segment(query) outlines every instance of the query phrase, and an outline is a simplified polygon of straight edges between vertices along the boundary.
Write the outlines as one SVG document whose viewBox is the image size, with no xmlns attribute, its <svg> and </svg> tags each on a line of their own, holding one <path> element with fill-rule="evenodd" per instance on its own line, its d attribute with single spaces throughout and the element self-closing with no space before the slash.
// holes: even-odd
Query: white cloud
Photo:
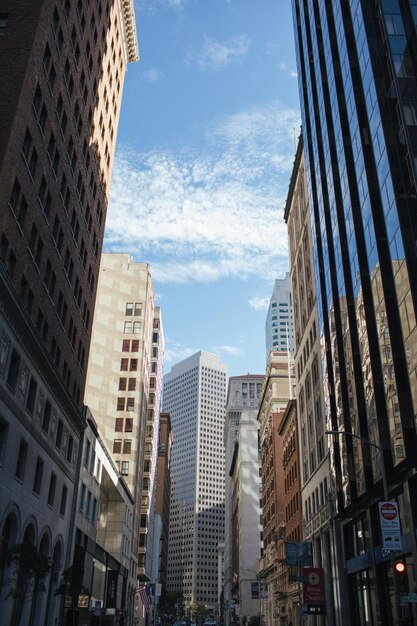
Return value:
<svg viewBox="0 0 417 626">
<path fill-rule="evenodd" d="M 250 307 L 256 310 L 267 310 L 269 306 L 270 298 L 269 296 L 261 296 L 257 295 L 252 297 L 249 301 L 249 303 Z"/>
<path fill-rule="evenodd" d="M 161 81 L 164 77 L 164 75 L 162 71 L 155 67 L 154 67 L 144 72 L 145 79 L 149 82 L 152 83 L 157 83 Z"/>
<path fill-rule="evenodd" d="M 184 346 L 180 343 L 165 337 L 165 341 L 166 343 L 164 353 L 164 364 L 169 365 L 177 363 L 194 354 L 199 351 L 199 349 L 191 348 Z"/>
<path fill-rule="evenodd" d="M 290 69 L 286 62 L 281 62 L 279 65 L 279 69 L 285 73 L 290 77 L 293 78 L 297 78 L 298 75 L 296 70 L 292 69 Z"/>
<path fill-rule="evenodd" d="M 177 11 L 182 10 L 185 6 L 189 0 L 137 0 L 138 9 L 142 12 L 146 11 L 149 13 L 159 13 L 165 10 L 173 10 Z"/>
<path fill-rule="evenodd" d="M 154 152 L 146 154 L 136 153 L 124 147 L 117 152 L 113 174 L 106 230 L 105 250 L 132 253 L 137 260 L 145 260 L 150 263 L 153 277 L 160 282 L 209 282 L 228 277 L 244 278 L 256 275 L 271 280 L 287 267 L 287 235 L 283 212 L 294 156 L 294 127 L 299 125 L 298 112 L 275 105 L 260 108 L 219 121 L 200 142 L 199 152 L 189 150 L 185 153 Z"/>
<path fill-rule="evenodd" d="M 243 357 L 245 353 L 243 349 L 233 346 L 227 345 L 223 345 L 221 346 L 216 346 L 212 348 L 212 351 L 217 354 L 221 355 L 222 354 L 227 354 L 228 356 L 237 357 Z"/>
<path fill-rule="evenodd" d="M 232 63 L 238 61 L 247 55 L 250 47 L 250 39 L 244 34 L 238 34 L 226 41 L 222 42 L 206 37 L 203 44 L 200 49 L 189 53 L 187 58 L 190 63 L 196 65 L 198 69 L 202 70 L 211 69 L 218 70 L 223 69 Z"/>
</svg>

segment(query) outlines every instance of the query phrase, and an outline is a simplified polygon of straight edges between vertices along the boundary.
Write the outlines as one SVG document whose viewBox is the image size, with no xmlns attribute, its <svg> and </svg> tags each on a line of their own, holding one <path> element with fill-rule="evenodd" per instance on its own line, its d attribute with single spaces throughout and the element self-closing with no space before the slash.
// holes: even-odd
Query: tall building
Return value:
<svg viewBox="0 0 417 626">
<path fill-rule="evenodd" d="M 163 340 L 159 309 L 154 306 L 153 286 L 149 265 L 145 263 L 137 263 L 127 254 L 106 254 L 102 255 L 98 280 L 97 303 L 93 324 L 91 347 L 88 368 L 85 401 L 98 425 L 101 434 L 112 455 L 118 469 L 134 497 L 135 505 L 131 569 L 140 580 L 145 581 L 151 579 L 151 565 L 146 558 L 148 548 L 147 533 L 156 465 L 159 418 L 159 406 L 162 378 Z"/>
<path fill-rule="evenodd" d="M 302 463 L 300 469 L 301 491 L 303 518 L 303 539 L 312 543 L 313 565 L 323 566 L 326 597 L 326 616 L 329 626 L 335 623 L 333 595 L 339 593 L 339 586 L 332 553 L 333 535 L 330 468 L 327 436 L 325 432 L 327 428 L 322 375 L 320 336 L 318 332 L 318 312 L 315 287 L 311 224 L 308 201 L 307 184 L 302 137 L 300 136 L 293 168 L 284 214 L 288 229 L 291 280 L 292 286 L 295 340 L 294 353 L 297 404 L 298 442 Z"/>
<path fill-rule="evenodd" d="M 416 34 L 416 7 L 413 1 L 372 2 L 368 1 L 315 3 L 293 0 L 293 6 L 309 199 L 313 234 L 313 248 L 318 307 L 318 331 L 323 351 L 324 385 L 328 430 L 343 432 L 330 437 L 331 469 L 345 563 L 341 573 L 340 623 L 399 624 L 415 620 L 415 606 L 401 602 L 391 562 L 382 542 L 377 501 L 389 499 L 398 502 L 401 531 L 401 549 L 395 556 L 406 561 L 406 590 L 415 590 L 416 576 L 411 563 L 416 562 L 417 490 L 416 420 L 417 410 L 417 328 L 416 324 L 417 296 L 416 250 L 417 224 L 415 113 L 417 103 Z"/>
<path fill-rule="evenodd" d="M 261 538 L 259 498 L 260 480 L 259 476 L 258 431 L 257 415 L 264 376 L 248 374 L 229 378 L 224 429 L 225 471 L 225 530 L 224 553 L 224 595 L 225 613 L 228 625 L 234 612 L 234 604 L 239 602 L 239 586 L 241 596 L 245 599 L 241 614 L 248 616 L 257 614 L 258 610 L 257 604 L 251 601 L 250 582 L 259 566 Z M 235 482 L 240 483 L 238 491 L 241 495 L 239 502 L 234 502 L 233 475 L 235 473 Z M 232 520 L 240 518 L 240 533 L 233 533 Z M 236 506 L 240 507 L 237 517 L 234 513 Z M 240 452 L 239 463 L 236 463 L 238 451 Z"/>
<path fill-rule="evenodd" d="M 294 347 L 294 334 L 292 312 L 292 300 L 290 275 L 288 272 L 284 278 L 275 280 L 269 305 L 265 327 L 266 349 L 266 355 L 268 361 L 270 350 L 279 351 L 293 351 Z"/>
<path fill-rule="evenodd" d="M 262 489 L 262 509 L 263 531 L 262 557 L 259 564 L 259 577 L 268 587 L 267 598 L 262 600 L 261 612 L 268 624 L 273 624 L 280 613 L 280 601 L 283 593 L 287 591 L 286 578 L 284 588 L 282 584 L 282 569 L 281 564 L 285 557 L 286 517 L 284 485 L 283 456 L 282 457 L 283 443 L 279 430 L 282 418 L 286 411 L 289 400 L 295 396 L 295 386 L 293 364 L 286 352 L 271 351 L 263 385 L 258 415 L 260 434 L 259 440 L 261 461 Z M 281 613 L 283 620 L 287 620 L 287 614 Z"/>
<path fill-rule="evenodd" d="M 164 376 L 163 399 L 163 410 L 170 413 L 174 440 L 171 461 L 171 477 L 172 483 L 170 517 L 168 573 L 168 591 L 177 593 L 183 600 L 185 606 L 195 602 L 205 604 L 209 609 L 216 610 L 218 598 L 218 544 L 224 541 L 224 490 L 225 478 L 223 438 L 227 368 L 216 355 L 200 351 L 172 367 L 171 371 Z"/>
<path fill-rule="evenodd" d="M 4 0 L 1 7 L 0 36 L 0 349 L 1 478 L 0 505 L 3 514 L 0 528 L 4 551 L 13 543 L 30 542 L 55 563 L 45 585 L 49 591 L 36 599 L 36 620 L 54 622 L 60 608 L 52 600 L 61 571 L 72 559 L 71 514 L 82 436 L 86 424 L 82 412 L 86 370 L 112 163 L 127 62 L 138 59 L 133 2 L 105 1 L 90 3 L 85 0 L 57 2 L 46 0 L 37 2 Z M 0 623 L 8 623 L 13 604 L 4 586 L 0 598 Z M 29 622 L 30 601 L 23 608 L 22 621 Z M 49 485 L 54 485 L 55 498 L 48 505 Z"/>
</svg>

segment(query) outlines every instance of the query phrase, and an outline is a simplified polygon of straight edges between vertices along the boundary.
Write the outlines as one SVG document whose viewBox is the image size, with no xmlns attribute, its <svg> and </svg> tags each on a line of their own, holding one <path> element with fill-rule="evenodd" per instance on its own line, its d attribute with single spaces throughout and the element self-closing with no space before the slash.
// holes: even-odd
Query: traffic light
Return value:
<svg viewBox="0 0 417 626">
<path fill-rule="evenodd" d="M 409 590 L 408 583 L 407 566 L 404 560 L 396 560 L 393 566 L 397 592 L 401 594 L 408 593 Z"/>
</svg>

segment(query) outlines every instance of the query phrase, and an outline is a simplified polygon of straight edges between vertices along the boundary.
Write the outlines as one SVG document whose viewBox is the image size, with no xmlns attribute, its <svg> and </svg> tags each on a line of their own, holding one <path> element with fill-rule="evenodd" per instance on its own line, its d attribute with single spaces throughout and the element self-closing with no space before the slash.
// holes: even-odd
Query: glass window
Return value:
<svg viewBox="0 0 417 626">
<path fill-rule="evenodd" d="M 127 316 L 132 316 L 133 314 L 133 303 L 126 303 L 125 314 Z"/>
<path fill-rule="evenodd" d="M 133 324 L 133 334 L 139 334 L 140 332 L 141 326 L 141 322 L 139 321 L 134 321 Z"/>
<path fill-rule="evenodd" d="M 39 456 L 36 464 L 35 473 L 33 487 L 33 492 L 38 495 L 39 495 L 41 487 L 43 471 L 43 467 L 44 465 L 43 461 Z"/>
<path fill-rule="evenodd" d="M 137 316 L 141 316 L 142 306 L 142 304 L 140 303 L 135 303 L 135 310 L 134 315 Z"/>
<path fill-rule="evenodd" d="M 52 507 L 53 507 L 54 503 L 56 486 L 56 474 L 52 473 L 50 478 L 50 482 L 48 494 L 48 505 Z"/>
<path fill-rule="evenodd" d="M 60 508 L 60 515 L 63 516 L 65 515 L 67 498 L 67 493 L 68 491 L 66 486 L 64 485 L 62 489 L 61 499 Z"/>
<path fill-rule="evenodd" d="M 15 475 L 19 480 L 23 481 L 24 477 L 27 457 L 28 448 L 28 444 L 22 439 L 20 443 L 19 449 L 16 467 Z"/>
<path fill-rule="evenodd" d="M 128 334 L 132 333 L 132 323 L 131 321 L 127 321 L 125 322 L 124 323 L 124 334 Z"/>
</svg>

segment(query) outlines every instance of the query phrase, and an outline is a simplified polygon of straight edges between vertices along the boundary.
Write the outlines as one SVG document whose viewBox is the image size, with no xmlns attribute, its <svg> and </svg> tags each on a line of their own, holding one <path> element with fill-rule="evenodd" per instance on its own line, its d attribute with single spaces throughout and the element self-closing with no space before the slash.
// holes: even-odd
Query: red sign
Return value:
<svg viewBox="0 0 417 626">
<path fill-rule="evenodd" d="M 383 502 L 385 503 L 381 503 L 380 510 L 380 514 L 382 518 L 388 521 L 392 521 L 393 520 L 397 517 L 398 513 L 397 506 L 391 502 Z"/>
<path fill-rule="evenodd" d="M 307 578 L 307 581 L 303 583 L 303 603 L 308 606 L 325 606 L 324 569 L 320 567 L 305 567 L 301 569 L 301 575 Z"/>
</svg>

